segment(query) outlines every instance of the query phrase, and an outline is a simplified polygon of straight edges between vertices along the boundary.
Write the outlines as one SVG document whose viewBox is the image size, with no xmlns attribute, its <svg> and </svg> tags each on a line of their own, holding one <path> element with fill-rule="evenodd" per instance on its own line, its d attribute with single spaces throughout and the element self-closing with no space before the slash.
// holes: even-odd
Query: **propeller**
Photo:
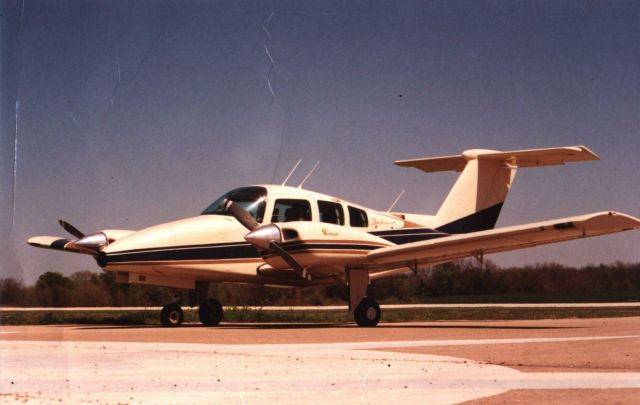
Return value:
<svg viewBox="0 0 640 405">
<path fill-rule="evenodd" d="M 69 233 L 79 239 L 81 239 L 86 235 L 80 231 L 75 227 L 69 223 L 63 220 L 59 220 L 58 222 L 62 227 L 64 229 Z"/>
<path fill-rule="evenodd" d="M 228 199 L 224 204 L 224 208 L 229 212 L 244 226 L 250 231 L 244 239 L 258 249 L 270 251 L 277 254 L 303 278 L 308 274 L 305 270 L 280 244 L 282 240 L 280 228 L 274 224 L 260 225 L 251 214 L 242 207 Z"/>
<path fill-rule="evenodd" d="M 58 220 L 59 224 L 69 233 L 79 239 L 70 241 L 69 242 L 69 247 L 73 250 L 83 253 L 90 254 L 95 256 L 99 253 L 100 249 L 108 244 L 108 240 L 106 236 L 103 232 L 98 232 L 86 235 L 71 224 L 63 220 Z"/>
</svg>

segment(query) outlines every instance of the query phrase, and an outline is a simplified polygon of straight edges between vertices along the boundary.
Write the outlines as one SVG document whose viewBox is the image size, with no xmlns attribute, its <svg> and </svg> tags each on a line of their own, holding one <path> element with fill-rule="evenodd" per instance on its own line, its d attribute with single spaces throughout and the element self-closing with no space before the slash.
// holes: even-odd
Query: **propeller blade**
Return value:
<svg viewBox="0 0 640 405">
<path fill-rule="evenodd" d="M 259 227 L 260 225 L 251 214 L 239 205 L 228 199 L 224 204 L 225 209 L 229 212 L 245 227 L 249 230 L 253 231 Z"/>
<path fill-rule="evenodd" d="M 261 226 L 245 235 L 245 240 L 255 247 L 260 251 L 270 251 L 278 255 L 302 278 L 307 278 L 307 274 L 304 268 L 278 243 L 282 241 L 282 238 L 280 228 L 274 224 L 268 224 Z"/>
<path fill-rule="evenodd" d="M 63 220 L 59 220 L 58 222 L 62 227 L 64 229 L 69 233 L 79 239 L 83 238 L 85 235 L 71 224 Z"/>
<path fill-rule="evenodd" d="M 304 268 L 284 249 L 276 242 L 271 242 L 270 248 L 283 258 L 291 268 L 297 272 L 301 277 L 306 278 Z"/>
</svg>

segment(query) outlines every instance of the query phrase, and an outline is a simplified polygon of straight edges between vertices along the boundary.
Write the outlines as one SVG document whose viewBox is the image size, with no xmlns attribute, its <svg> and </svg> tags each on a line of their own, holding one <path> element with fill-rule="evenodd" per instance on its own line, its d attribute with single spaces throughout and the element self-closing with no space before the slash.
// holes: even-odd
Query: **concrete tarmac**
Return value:
<svg viewBox="0 0 640 405">
<path fill-rule="evenodd" d="M 0 400 L 4 403 L 285 403 L 401 403 L 412 402 L 442 404 L 470 401 L 477 403 L 551 402 L 570 403 L 636 403 L 640 397 L 640 318 L 621 318 L 518 321 L 471 321 L 382 324 L 375 328 L 361 328 L 347 324 L 224 324 L 216 328 L 193 325 L 171 329 L 149 326 L 0 326 Z"/>
</svg>

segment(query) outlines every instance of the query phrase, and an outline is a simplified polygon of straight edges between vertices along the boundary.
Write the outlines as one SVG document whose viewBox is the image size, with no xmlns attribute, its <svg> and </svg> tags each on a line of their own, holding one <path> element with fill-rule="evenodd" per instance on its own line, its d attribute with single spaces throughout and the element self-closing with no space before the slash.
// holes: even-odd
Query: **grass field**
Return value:
<svg viewBox="0 0 640 405">
<path fill-rule="evenodd" d="M 448 307 L 436 308 L 417 308 L 383 309 L 382 322 L 434 321 L 443 320 L 512 320 L 617 317 L 640 316 L 640 306 L 625 306 L 587 307 L 519 307 L 515 308 L 491 307 L 457 308 Z M 103 324 L 126 325 L 159 324 L 159 310 L 112 310 L 52 311 L 48 310 L 23 312 L 25 311 L 0 310 L 0 324 L 5 325 L 84 324 Z M 289 311 L 236 307 L 225 309 L 224 321 L 241 323 L 268 322 L 299 323 L 324 323 L 353 322 L 353 316 L 345 310 L 325 309 L 302 311 Z M 185 322 L 199 322 L 196 310 L 185 310 Z"/>
</svg>

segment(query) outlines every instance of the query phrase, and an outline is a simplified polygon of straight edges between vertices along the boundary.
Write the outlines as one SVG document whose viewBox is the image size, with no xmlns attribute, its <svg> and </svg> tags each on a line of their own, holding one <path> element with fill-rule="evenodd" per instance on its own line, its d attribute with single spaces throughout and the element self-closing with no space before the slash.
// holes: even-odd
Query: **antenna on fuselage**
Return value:
<svg viewBox="0 0 640 405">
<path fill-rule="evenodd" d="M 392 209 L 400 199 L 404 193 L 406 191 L 403 189 L 396 198 L 386 212 L 386 213 L 390 213 L 390 212 Z"/>
<path fill-rule="evenodd" d="M 284 186 L 291 176 L 296 169 L 302 161 L 302 159 L 300 159 L 291 170 L 287 176 L 284 180 L 281 185 Z"/>
<path fill-rule="evenodd" d="M 319 164 L 320 162 L 321 161 L 317 161 L 316 163 L 307 175 L 298 186 L 297 188 L 302 188 L 302 187 L 307 180 L 315 170 Z"/>
</svg>

